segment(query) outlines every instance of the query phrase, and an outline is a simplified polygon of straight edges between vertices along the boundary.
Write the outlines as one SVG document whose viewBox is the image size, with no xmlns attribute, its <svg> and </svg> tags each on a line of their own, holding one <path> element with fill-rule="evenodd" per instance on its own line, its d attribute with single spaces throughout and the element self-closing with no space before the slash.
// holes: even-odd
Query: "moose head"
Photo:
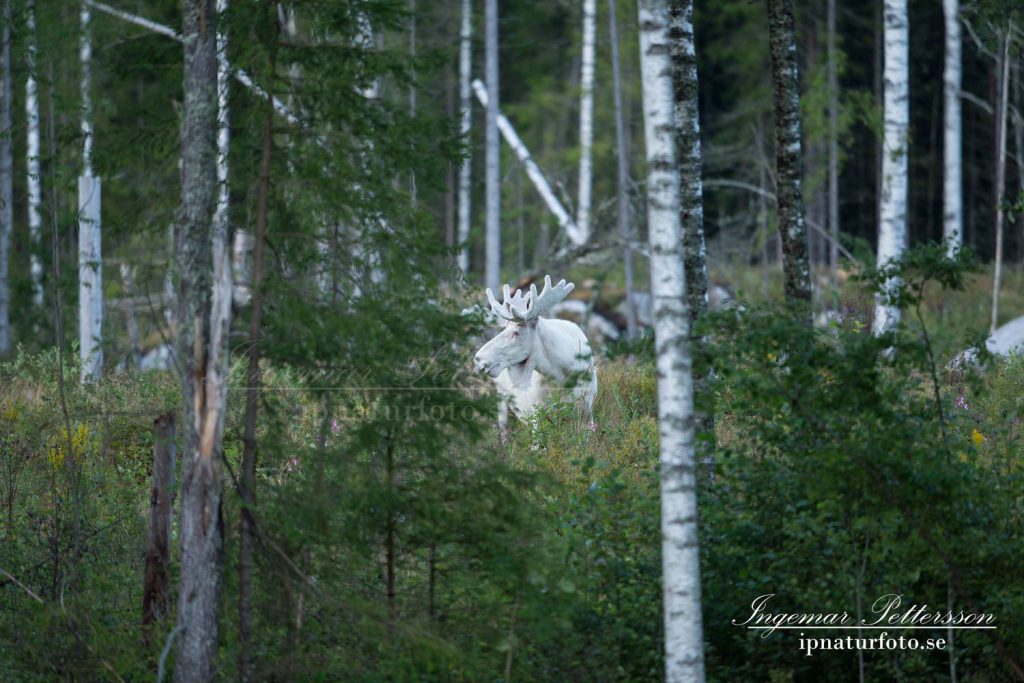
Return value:
<svg viewBox="0 0 1024 683">
<path fill-rule="evenodd" d="M 504 329 L 477 352 L 474 359 L 477 369 L 495 378 L 507 369 L 527 369 L 531 358 L 542 352 L 540 335 L 538 331 L 540 316 L 546 313 L 556 304 L 564 300 L 574 288 L 574 284 L 562 280 L 553 286 L 549 276 L 545 276 L 543 289 L 539 294 L 536 285 L 531 284 L 529 291 L 525 293 L 520 289 L 511 294 L 509 285 L 503 286 L 503 299 L 501 303 L 497 301 L 491 289 L 486 290 L 491 310 L 499 319 L 504 321 Z"/>
</svg>

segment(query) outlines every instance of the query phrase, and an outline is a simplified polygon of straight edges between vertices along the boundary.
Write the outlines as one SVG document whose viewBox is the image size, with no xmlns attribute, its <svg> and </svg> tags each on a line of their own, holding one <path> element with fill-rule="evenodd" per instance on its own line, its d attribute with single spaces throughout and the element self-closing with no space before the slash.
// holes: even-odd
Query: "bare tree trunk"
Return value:
<svg viewBox="0 0 1024 683">
<path fill-rule="evenodd" d="M 416 0 L 409 0 L 409 20 L 410 24 L 409 43 L 409 54 L 411 62 L 415 65 L 417 50 Z M 412 72 L 413 81 L 408 90 L 408 108 L 410 117 L 415 118 L 417 110 L 417 93 L 415 85 L 415 71 Z M 418 193 L 415 172 L 410 173 L 410 197 L 412 205 L 416 207 Z"/>
<path fill-rule="evenodd" d="M 460 128 L 464 141 L 472 149 L 470 136 L 472 124 L 472 91 L 471 87 L 472 73 L 472 0 L 462 0 L 462 22 L 460 36 L 459 85 L 460 99 Z M 470 231 L 472 152 L 462 162 L 459 174 L 458 201 L 458 243 L 460 247 L 458 261 L 460 269 L 465 273 L 469 270 L 469 248 L 468 243 Z"/>
<path fill-rule="evenodd" d="M 592 165 L 593 139 L 593 93 L 595 64 L 596 0 L 582 0 L 582 38 L 580 112 L 579 132 L 580 136 L 580 152 L 577 220 L 579 243 L 584 244 L 589 240 L 591 231 L 591 211 L 593 174 Z"/>
<path fill-rule="evenodd" d="M 38 88 L 36 76 L 36 47 L 35 4 L 34 0 L 28 0 L 26 4 L 26 51 L 27 69 L 25 98 L 26 116 L 26 150 L 28 221 L 30 241 L 30 266 L 33 304 L 38 308 L 43 307 L 43 286 L 42 237 L 40 144 Z"/>
<path fill-rule="evenodd" d="M 2 8 L 2 61 L 2 102 L 0 102 L 0 354 L 9 353 L 11 346 L 10 317 L 10 293 L 9 270 L 11 236 L 13 228 L 13 166 L 11 132 L 11 102 L 12 98 L 11 51 L 11 16 L 10 0 L 4 0 Z"/>
<path fill-rule="evenodd" d="M 1015 102 L 1014 123 L 1014 132 L 1017 167 L 1017 187 L 1018 195 L 1024 192 L 1024 109 L 1024 99 L 1022 89 L 1022 79 L 1024 79 L 1024 67 L 1018 67 L 1015 72 L 1013 82 L 1014 98 Z M 1024 240 L 1022 240 L 1021 252 L 1022 260 L 1024 262 Z"/>
<path fill-rule="evenodd" d="M 639 0 L 640 50 L 647 166 L 648 223 L 651 258 L 651 286 L 657 360 L 660 449 L 660 482 L 665 644 L 665 680 L 669 683 L 704 681 L 704 666 L 694 438 L 693 383 L 682 227 L 680 223 L 680 177 L 676 156 L 673 85 L 669 38 L 670 17 L 667 0 Z M 683 25 L 681 30 L 692 36 L 692 26 Z"/>
<path fill-rule="evenodd" d="M 498 0 L 485 0 L 486 13 L 485 54 L 485 71 L 487 83 L 486 125 L 485 129 L 486 171 L 486 232 L 485 285 L 495 291 L 499 289 L 501 275 L 500 270 L 501 258 L 500 210 L 501 198 L 500 175 L 500 141 L 498 135 L 499 83 L 498 24 Z"/>
<path fill-rule="evenodd" d="M 769 39 L 771 51 L 776 162 L 778 227 L 782 242 L 785 301 L 809 319 L 812 293 L 807 234 L 805 226 L 802 187 L 801 132 L 799 87 L 792 0 L 767 0 L 769 20 Z"/>
<path fill-rule="evenodd" d="M 996 131 L 995 204 L 995 235 L 996 243 L 990 332 L 994 333 L 998 325 L 1003 248 L 1004 218 L 1003 197 L 1005 193 L 1007 120 L 1009 93 L 1009 66 L 1010 62 L 1009 51 L 1011 42 L 1010 25 L 1003 29 L 1000 38 L 1000 52 L 997 64 L 999 73 L 997 87 L 997 102 L 995 120 Z"/>
<path fill-rule="evenodd" d="M 691 327 L 708 306 L 708 287 L 705 240 L 703 222 L 701 150 L 699 121 L 697 69 L 692 20 L 693 0 L 670 0 L 669 36 L 673 73 L 676 159 L 680 178 L 680 221 L 682 230 L 686 277 L 686 286 Z"/>
<path fill-rule="evenodd" d="M 836 36 L 836 0 L 828 0 L 827 13 L 827 34 L 829 109 L 828 174 L 828 226 L 832 240 L 829 247 L 829 264 L 831 268 L 833 286 L 838 288 L 838 265 L 839 255 L 838 248 L 840 228 L 839 223 L 839 157 L 838 134 L 838 113 L 839 93 Z"/>
<path fill-rule="evenodd" d="M 174 477 L 176 457 L 175 440 L 175 417 L 173 412 L 159 416 L 154 422 L 153 470 L 143 593 L 143 639 L 148 645 L 152 632 L 152 625 L 169 614 L 170 549 L 171 527 L 174 492 Z"/>
<path fill-rule="evenodd" d="M 633 340 L 637 335 L 637 325 L 633 285 L 634 275 L 632 250 L 628 245 L 632 237 L 629 197 L 628 193 L 629 181 L 629 159 L 625 112 L 623 102 L 621 69 L 618 33 L 616 0 L 608 0 L 609 24 L 609 32 L 611 47 L 617 159 L 617 194 L 619 234 L 626 246 L 623 247 L 624 273 L 624 285 L 626 301 L 627 337 Z"/>
<path fill-rule="evenodd" d="M 93 175 L 92 166 L 93 132 L 91 86 L 91 7 L 83 0 L 81 7 L 81 27 L 82 31 L 80 48 L 81 76 L 80 84 L 82 108 L 81 130 L 83 139 L 82 171 L 78 181 L 79 266 L 79 334 L 81 370 L 81 381 L 101 376 L 103 362 L 102 339 L 103 303 L 102 280 L 101 210 L 101 179 Z"/>
<path fill-rule="evenodd" d="M 221 510 L 222 496 L 221 449 L 228 319 L 220 302 L 230 301 L 231 279 L 214 278 L 211 233 L 217 197 L 217 71 L 216 38 L 217 15 L 213 0 L 185 0 L 183 9 L 184 99 L 181 138 L 181 200 L 177 221 L 176 245 L 178 288 L 178 354 L 183 389 L 184 441 L 180 531 L 181 561 L 178 612 L 179 639 L 174 679 L 179 683 L 206 682 L 213 678 L 217 650 L 218 618 L 223 565 L 222 548 L 223 524 Z M 226 242 L 218 248 L 230 249 Z"/>
<path fill-rule="evenodd" d="M 126 296 L 130 302 L 126 308 L 127 328 L 129 344 L 129 357 L 132 365 L 137 371 L 141 366 L 141 343 L 135 306 L 132 302 L 136 295 L 134 276 L 134 268 L 123 261 L 120 265 L 120 273 Z"/>
<path fill-rule="evenodd" d="M 943 0 L 945 31 L 944 92 L 944 145 L 943 234 L 951 256 L 963 243 L 962 159 L 962 128 L 960 94 L 962 77 L 961 36 L 959 13 L 959 0 Z"/>
<path fill-rule="evenodd" d="M 881 268 L 902 256 L 906 242 L 909 124 L 909 85 L 907 0 L 885 0 L 883 13 L 884 55 L 884 105 L 884 133 L 882 163 L 882 185 L 879 206 L 879 218 L 877 262 Z M 890 331 L 898 325 L 901 311 L 880 298 L 876 303 L 872 330 L 875 336 Z M 886 290 L 892 291 L 900 284 L 894 281 L 886 284 Z"/>
<path fill-rule="evenodd" d="M 241 488 L 244 508 L 240 518 L 239 581 L 240 678 L 244 681 L 252 677 L 252 661 L 251 657 L 253 552 L 255 540 L 252 511 L 255 505 L 257 450 L 257 423 L 262 382 L 260 365 L 261 349 L 263 254 L 267 231 L 273 111 L 268 105 L 264 120 L 263 144 L 260 168 L 256 230 L 253 252 L 252 291 L 248 352 L 246 404 L 243 443 Z"/>
<path fill-rule="evenodd" d="M 708 280 L 703 219 L 701 149 L 699 119 L 699 90 L 693 24 L 693 0 L 669 0 L 669 36 L 673 76 L 675 143 L 679 177 L 680 218 L 690 333 L 693 348 L 701 348 L 702 340 L 696 332 L 697 321 L 708 308 Z M 696 442 L 697 460 L 711 471 L 713 464 L 714 417 L 710 404 L 711 398 L 709 368 L 703 363 L 698 363 L 693 390 L 695 397 L 693 416 L 695 428 L 700 437 Z"/>
</svg>

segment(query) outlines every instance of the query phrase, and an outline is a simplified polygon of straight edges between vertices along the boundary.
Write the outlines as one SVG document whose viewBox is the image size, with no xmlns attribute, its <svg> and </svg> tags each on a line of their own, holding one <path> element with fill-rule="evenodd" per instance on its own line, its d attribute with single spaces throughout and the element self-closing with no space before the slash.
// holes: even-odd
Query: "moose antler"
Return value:
<svg viewBox="0 0 1024 683">
<path fill-rule="evenodd" d="M 491 289 L 487 287 L 486 292 L 492 312 L 499 317 L 508 321 L 521 320 L 526 312 L 527 303 L 526 298 L 520 290 L 517 290 L 514 295 L 510 293 L 510 288 L 507 284 L 503 286 L 503 300 L 500 304 L 496 299 Z"/>
<path fill-rule="evenodd" d="M 508 285 L 503 285 L 503 301 L 499 304 L 490 288 L 485 289 L 492 310 L 497 316 L 508 321 L 525 322 L 532 320 L 547 312 L 556 304 L 565 299 L 574 288 L 574 283 L 568 283 L 563 279 L 556 285 L 552 286 L 550 276 L 545 276 L 543 291 L 538 294 L 536 284 L 531 284 L 529 291 L 525 296 L 520 288 L 513 295 Z"/>
</svg>

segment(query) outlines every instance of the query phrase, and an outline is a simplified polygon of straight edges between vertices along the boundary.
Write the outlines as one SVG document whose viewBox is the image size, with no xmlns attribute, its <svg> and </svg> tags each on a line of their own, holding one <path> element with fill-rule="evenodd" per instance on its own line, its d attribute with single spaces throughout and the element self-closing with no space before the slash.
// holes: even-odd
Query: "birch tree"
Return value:
<svg viewBox="0 0 1024 683">
<path fill-rule="evenodd" d="M 485 72 L 487 83 L 487 96 L 485 134 L 486 166 L 485 281 L 486 286 L 497 292 L 500 282 L 501 241 L 500 228 L 500 205 L 501 199 L 500 176 L 500 143 L 498 129 L 499 96 L 498 31 L 498 0 L 485 0 Z"/>
<path fill-rule="evenodd" d="M 230 279 L 215 278 L 211 241 L 217 197 L 217 69 L 216 38 L 217 16 L 213 0 L 185 0 L 183 10 L 184 73 L 181 142 L 181 197 L 176 224 L 176 245 L 178 288 L 178 354 L 183 392 L 183 481 L 181 491 L 180 526 L 181 561 L 177 624 L 179 630 L 175 680 L 181 683 L 211 680 L 214 673 L 218 626 L 218 610 L 222 573 L 222 478 L 220 461 L 224 406 L 223 391 L 227 320 L 218 301 L 230 301 Z"/>
<path fill-rule="evenodd" d="M 2 70 L 0 87 L 2 100 L 0 104 L 0 354 L 6 354 L 11 349 L 10 317 L 10 292 L 9 269 L 11 234 L 13 227 L 13 167 L 11 133 L 11 110 L 12 90 L 11 77 L 11 16 L 10 0 L 4 0 L 2 8 L 2 33 L 0 37 L 2 41 Z"/>
<path fill-rule="evenodd" d="M 101 179 L 93 174 L 92 163 L 94 135 L 91 89 L 92 51 L 90 22 L 91 14 L 89 3 L 83 0 L 80 12 L 81 31 L 80 54 L 81 77 L 80 82 L 81 106 L 82 168 L 78 183 L 78 221 L 79 225 L 78 266 L 79 292 L 79 347 L 82 382 L 100 376 L 103 360 L 101 340 L 103 315 L 101 221 Z"/>
<path fill-rule="evenodd" d="M 685 262 L 680 220 L 680 178 L 676 157 L 672 66 L 669 41 L 669 9 L 667 0 L 639 0 L 640 52 L 647 168 L 647 197 L 652 301 L 658 374 L 659 444 L 666 682 L 671 683 L 704 681 L 704 671 L 693 413 L 693 380 L 686 292 Z"/>
<path fill-rule="evenodd" d="M 470 142 L 472 119 L 472 0 L 462 0 L 462 19 L 460 35 L 459 80 L 460 110 L 460 130 L 464 141 Z M 471 206 L 472 155 L 470 153 L 462 162 L 459 174 L 458 189 L 458 242 L 460 246 L 458 260 L 459 267 L 465 274 L 469 269 L 469 257 L 470 253 L 468 243 L 470 234 Z"/>
<path fill-rule="evenodd" d="M 37 307 L 43 307 L 43 286 L 42 282 L 43 268 L 41 256 L 41 228 L 42 224 L 41 199 L 40 140 L 38 90 L 36 75 L 36 45 L 35 4 L 34 0 L 29 0 L 26 4 L 26 64 L 27 70 L 25 90 L 26 125 L 26 161 L 27 175 L 26 179 L 28 220 L 30 243 L 30 268 L 33 304 Z"/>
<path fill-rule="evenodd" d="M 785 298 L 788 304 L 804 310 L 809 317 L 812 290 L 808 251 L 808 240 L 805 226 L 801 176 L 802 167 L 799 81 L 792 0 L 767 0 L 771 62 L 777 182 L 777 199 L 778 225 L 782 246 Z"/>
<path fill-rule="evenodd" d="M 596 0 L 582 0 L 582 36 L 580 114 L 579 124 L 580 152 L 577 221 L 579 243 L 584 244 L 589 240 L 590 232 L 593 172 L 592 165 L 593 133 L 593 92 L 595 68 Z"/>
<path fill-rule="evenodd" d="M 879 268 L 901 257 L 906 243 L 906 211 L 908 180 L 909 98 L 909 64 L 907 0 L 885 0 L 883 11 L 883 34 L 884 46 L 883 69 L 883 107 L 884 125 L 882 157 L 882 185 L 880 197 L 877 260 Z M 876 302 L 872 331 L 876 336 L 894 329 L 900 320 L 900 310 L 880 297 Z M 887 291 L 893 291 L 900 283 L 893 281 L 886 284 Z"/>
<path fill-rule="evenodd" d="M 631 339 L 637 336 L 636 304 L 633 293 L 634 268 L 632 250 L 629 245 L 632 238 L 630 219 L 631 209 L 628 192 L 629 184 L 629 161 L 627 133 L 623 100 L 620 53 L 618 40 L 617 9 L 615 0 L 608 0 L 609 24 L 609 34 L 611 46 L 617 161 L 617 203 L 619 236 L 623 240 L 624 282 L 626 302 L 627 336 Z"/>
<path fill-rule="evenodd" d="M 999 31 L 999 42 L 1000 50 L 997 61 L 998 78 L 997 83 L 997 97 L 995 110 L 995 133 L 996 145 L 994 206 L 995 220 L 995 239 L 994 272 L 990 332 L 994 333 L 998 325 L 1004 234 L 1004 220 L 1005 214 L 1003 200 L 1006 182 L 1007 117 L 1008 118 L 1010 47 L 1011 39 L 1009 25 Z"/>
<path fill-rule="evenodd" d="M 693 0 L 670 0 L 669 36 L 673 69 L 675 141 L 680 178 L 680 217 L 685 265 L 686 285 L 691 341 L 695 348 L 702 344 L 701 338 L 695 333 L 697 320 L 708 309 L 708 283 L 706 249 L 703 220 L 701 144 L 700 139 L 698 81 L 693 22 Z M 710 467 L 713 461 L 714 416 L 708 404 L 711 397 L 708 367 L 699 367 L 695 375 L 694 384 L 695 405 L 694 414 L 695 430 L 702 437 L 695 442 L 700 462 Z"/>
<path fill-rule="evenodd" d="M 943 235 L 951 256 L 963 243 L 962 160 L 962 124 L 960 94 L 962 77 L 961 34 L 959 11 L 959 0 L 943 0 L 945 35 L 945 48 L 943 78 L 944 89 L 943 186 Z"/>
<path fill-rule="evenodd" d="M 680 181 L 680 220 L 682 229 L 688 303 L 691 328 L 708 306 L 708 286 L 705 239 L 703 221 L 701 149 L 700 138 L 698 98 L 698 80 L 692 18 L 693 0 L 669 0 L 669 36 L 673 73 L 675 142 Z"/>
</svg>

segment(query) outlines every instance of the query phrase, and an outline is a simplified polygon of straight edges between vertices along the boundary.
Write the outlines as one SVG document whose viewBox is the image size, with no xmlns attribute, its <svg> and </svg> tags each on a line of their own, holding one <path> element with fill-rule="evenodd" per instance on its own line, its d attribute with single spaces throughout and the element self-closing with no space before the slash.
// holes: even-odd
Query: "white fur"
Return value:
<svg viewBox="0 0 1024 683">
<path fill-rule="evenodd" d="M 536 318 L 525 322 L 509 321 L 503 330 L 477 352 L 474 359 L 477 369 L 492 375 L 502 400 L 499 426 L 504 427 L 506 405 L 518 419 L 526 421 L 559 389 L 575 378 L 575 383 L 571 390 L 572 400 L 584 416 L 589 416 L 597 391 L 597 375 L 592 350 L 584 332 L 573 322 L 555 319 Z"/>
</svg>

